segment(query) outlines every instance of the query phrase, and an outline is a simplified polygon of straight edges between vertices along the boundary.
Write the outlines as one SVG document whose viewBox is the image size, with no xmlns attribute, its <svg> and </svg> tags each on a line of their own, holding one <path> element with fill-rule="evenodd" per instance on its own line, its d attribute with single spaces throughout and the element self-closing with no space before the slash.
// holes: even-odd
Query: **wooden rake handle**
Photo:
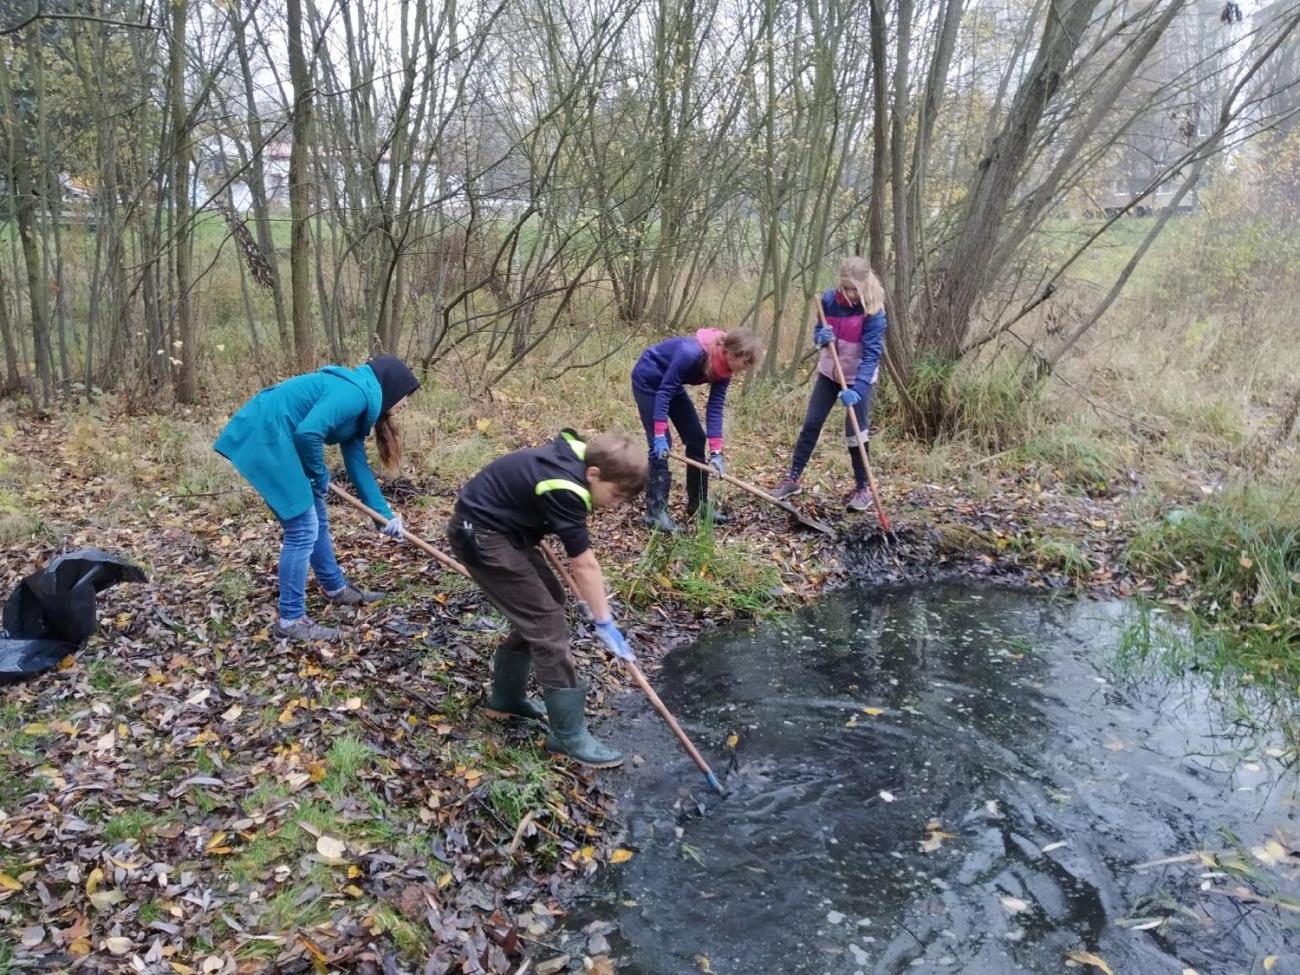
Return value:
<svg viewBox="0 0 1300 975">
<path fill-rule="evenodd" d="M 444 553 L 420 537 L 403 528 L 402 532 L 403 538 L 432 557 L 444 566 L 466 578 L 471 578 L 465 567 L 454 558 Z M 379 525 L 387 524 L 389 519 L 365 504 L 357 498 L 331 482 L 329 486 L 330 491 L 349 504 L 370 517 Z"/>
<path fill-rule="evenodd" d="M 881 503 L 878 489 L 865 444 L 863 443 L 861 427 L 853 407 L 848 407 L 847 410 L 857 447 L 867 475 L 869 488 L 881 528 L 887 534 L 892 534 L 892 528 Z M 842 391 L 847 391 L 849 387 L 836 347 L 836 341 L 833 337 L 827 347 L 830 351 L 837 379 Z M 829 328 L 820 298 L 813 298 L 819 320 L 823 327 Z"/>
<path fill-rule="evenodd" d="M 726 794 L 711 768 L 672 714 L 653 689 L 636 662 L 619 657 L 620 661 L 654 708 L 671 730 L 689 756 L 704 775 L 709 785 L 719 794 Z M 548 546 L 544 544 L 539 546 L 550 563 L 560 576 L 581 608 L 586 607 L 586 619 L 591 620 L 590 609 L 578 591 L 575 580 L 570 570 Z"/>
</svg>

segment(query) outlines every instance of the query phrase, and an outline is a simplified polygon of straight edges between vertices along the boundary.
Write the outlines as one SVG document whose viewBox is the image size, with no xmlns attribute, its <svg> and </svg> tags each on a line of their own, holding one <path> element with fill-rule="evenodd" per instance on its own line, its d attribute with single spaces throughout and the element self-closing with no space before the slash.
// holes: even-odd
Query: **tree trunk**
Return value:
<svg viewBox="0 0 1300 975">
<path fill-rule="evenodd" d="M 269 263 L 271 270 L 271 288 L 281 351 L 287 355 L 291 346 L 288 317 L 286 313 L 284 293 L 275 246 L 270 217 L 270 204 L 267 196 L 264 158 L 265 145 L 250 59 L 244 22 L 241 18 L 237 0 L 232 0 L 231 21 L 244 89 L 244 98 L 246 103 L 248 132 L 251 155 L 245 181 L 249 189 L 259 247 Z"/>
<path fill-rule="evenodd" d="M 186 31 L 188 0 L 172 0 L 172 35 L 170 39 L 170 97 L 173 162 L 172 182 L 173 220 L 172 241 L 174 266 L 176 341 L 167 353 L 180 362 L 175 375 L 175 392 L 178 402 L 192 404 L 197 396 L 197 352 L 191 301 L 191 219 L 190 180 L 191 166 L 190 123 L 185 94 L 185 74 L 187 54 Z"/>
<path fill-rule="evenodd" d="M 290 78 L 294 94 L 292 118 L 292 144 L 288 177 L 291 220 L 291 241 L 290 246 L 292 313 L 294 344 L 298 368 L 306 371 L 314 366 L 314 358 L 311 308 L 311 279 L 309 227 L 310 193 L 308 162 L 313 92 L 303 44 L 302 15 L 302 0 L 287 0 L 287 13 Z"/>
</svg>

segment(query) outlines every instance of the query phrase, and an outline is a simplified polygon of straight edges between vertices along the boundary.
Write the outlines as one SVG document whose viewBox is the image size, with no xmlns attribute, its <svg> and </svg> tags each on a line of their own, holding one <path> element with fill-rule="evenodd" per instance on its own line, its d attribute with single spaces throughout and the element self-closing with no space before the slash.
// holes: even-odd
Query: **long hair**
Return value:
<svg viewBox="0 0 1300 975">
<path fill-rule="evenodd" d="M 839 276 L 841 285 L 849 285 L 858 291 L 859 299 L 868 315 L 877 314 L 884 306 L 884 291 L 881 283 L 871 267 L 868 259 L 860 256 L 853 256 L 844 260 L 840 267 Z"/>
<path fill-rule="evenodd" d="M 394 417 L 390 413 L 386 412 L 380 415 L 374 427 L 381 464 L 388 473 L 393 474 L 399 469 L 403 454 L 403 450 L 399 432 Z"/>
</svg>

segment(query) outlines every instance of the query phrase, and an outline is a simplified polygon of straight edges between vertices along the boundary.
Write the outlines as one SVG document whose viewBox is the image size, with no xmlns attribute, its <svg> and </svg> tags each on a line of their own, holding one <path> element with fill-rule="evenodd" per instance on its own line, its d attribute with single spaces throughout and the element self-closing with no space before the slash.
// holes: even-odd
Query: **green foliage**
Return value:
<svg viewBox="0 0 1300 975">
<path fill-rule="evenodd" d="M 1256 488 L 1235 490 L 1191 510 L 1174 510 L 1136 536 L 1129 545 L 1125 558 L 1137 569 L 1168 581 L 1171 586 L 1192 588 L 1196 612 L 1185 640 L 1171 640 L 1167 631 L 1146 631 L 1139 643 L 1160 647 L 1182 665 L 1194 660 L 1218 673 L 1235 673 L 1259 687 L 1276 690 L 1275 699 L 1294 700 L 1300 685 L 1300 514 L 1292 494 L 1281 495 Z"/>
<path fill-rule="evenodd" d="M 639 561 L 615 582 L 629 604 L 639 607 L 651 605 L 664 596 L 676 598 L 693 610 L 726 615 L 761 616 L 775 609 L 781 588 L 779 571 L 767 561 L 751 557 L 744 545 L 733 542 L 720 547 L 710 524 L 702 523 L 696 532 L 684 531 L 676 535 L 658 532 L 651 532 Z"/>
</svg>

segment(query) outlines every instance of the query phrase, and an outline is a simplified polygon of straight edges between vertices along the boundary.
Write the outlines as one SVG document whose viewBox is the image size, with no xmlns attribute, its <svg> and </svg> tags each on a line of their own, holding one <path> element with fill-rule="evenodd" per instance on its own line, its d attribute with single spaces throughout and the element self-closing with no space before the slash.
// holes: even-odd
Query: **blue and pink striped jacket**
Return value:
<svg viewBox="0 0 1300 975">
<path fill-rule="evenodd" d="M 884 309 L 868 316 L 860 301 L 850 306 L 842 303 L 843 297 L 838 288 L 826 289 L 822 297 L 822 307 L 827 323 L 835 334 L 836 349 L 847 380 L 861 393 L 877 380 L 887 325 Z M 822 349 L 818 364 L 819 373 L 837 382 L 829 347 Z"/>
</svg>

